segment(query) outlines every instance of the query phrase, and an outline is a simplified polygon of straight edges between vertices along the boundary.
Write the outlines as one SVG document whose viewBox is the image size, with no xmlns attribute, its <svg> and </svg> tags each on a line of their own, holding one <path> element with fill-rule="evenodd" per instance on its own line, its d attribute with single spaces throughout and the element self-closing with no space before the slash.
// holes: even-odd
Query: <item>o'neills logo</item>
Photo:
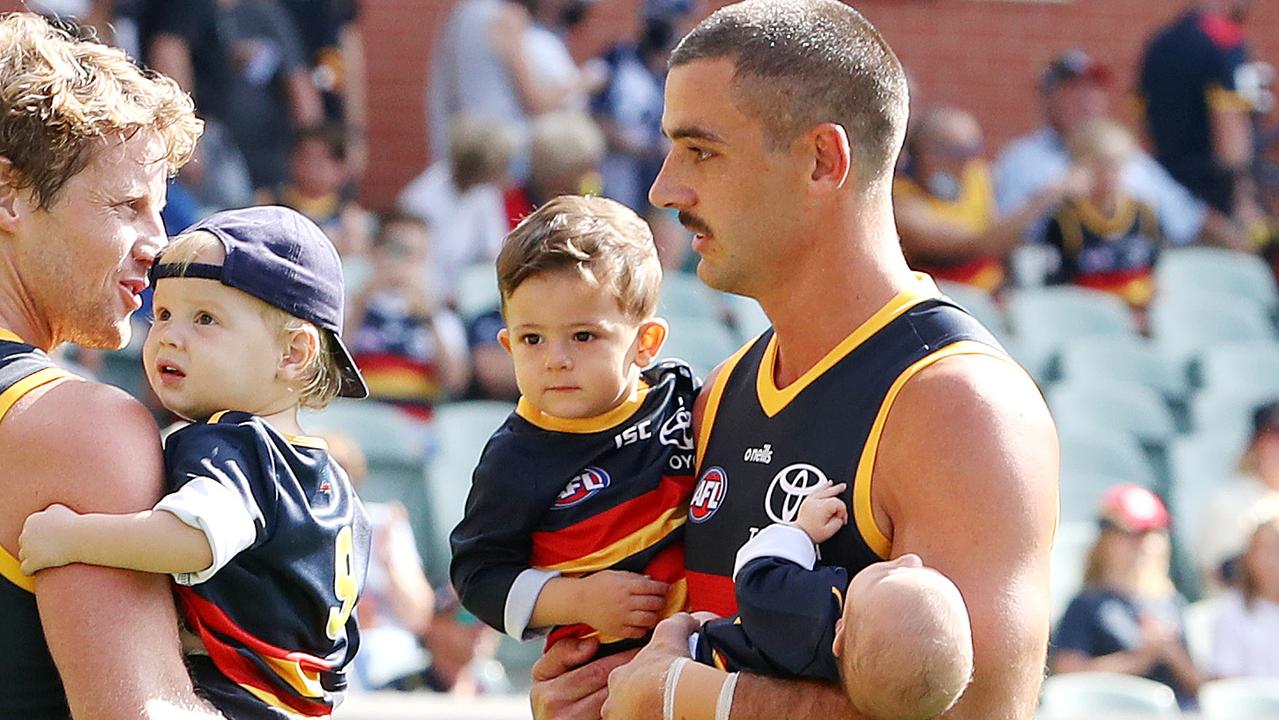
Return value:
<svg viewBox="0 0 1279 720">
<path fill-rule="evenodd" d="M 692 522 L 699 523 L 706 521 L 717 511 L 726 496 L 727 486 L 727 475 L 721 467 L 712 467 L 704 472 L 695 487 L 689 509 L 689 517 Z"/>
<path fill-rule="evenodd" d="M 588 467 L 572 479 L 558 496 L 550 509 L 555 510 L 564 509 L 578 505 L 610 485 L 610 477 L 603 469 L 595 467 Z"/>
</svg>

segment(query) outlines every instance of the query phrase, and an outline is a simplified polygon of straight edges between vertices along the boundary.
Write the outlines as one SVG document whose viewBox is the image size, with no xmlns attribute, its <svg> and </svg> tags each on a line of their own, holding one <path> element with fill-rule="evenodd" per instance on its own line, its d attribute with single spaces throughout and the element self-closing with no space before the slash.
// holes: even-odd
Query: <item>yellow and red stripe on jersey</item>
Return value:
<svg viewBox="0 0 1279 720">
<path fill-rule="evenodd" d="M 333 711 L 320 681 L 320 673 L 334 670 L 326 660 L 305 653 L 283 649 L 252 636 L 237 625 L 222 609 L 201 597 L 188 587 L 175 587 L 179 604 L 189 628 L 199 636 L 214 663 L 225 676 L 268 705 L 289 713 L 310 717 L 325 717 Z M 246 650 L 272 670 L 272 675 L 266 675 L 258 664 L 244 654 Z"/>
<path fill-rule="evenodd" d="M 402 355 L 391 353 L 361 353 L 355 358 L 373 398 L 395 404 L 421 420 L 430 418 L 432 406 L 444 399 L 435 364 L 424 363 Z"/>
<path fill-rule="evenodd" d="M 1100 290 L 1114 294 L 1122 298 L 1131 306 L 1139 308 L 1148 306 L 1154 294 L 1154 280 L 1151 268 L 1139 268 L 1135 269 L 1109 272 L 1098 272 L 1082 274 L 1073 279 L 1073 283 L 1083 287 Z"/>
</svg>

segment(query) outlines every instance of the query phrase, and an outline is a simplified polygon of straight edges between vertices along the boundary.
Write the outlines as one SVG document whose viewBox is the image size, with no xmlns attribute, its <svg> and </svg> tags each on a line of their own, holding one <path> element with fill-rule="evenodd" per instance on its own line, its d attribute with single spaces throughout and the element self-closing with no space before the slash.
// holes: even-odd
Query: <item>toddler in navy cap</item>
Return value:
<svg viewBox="0 0 1279 720">
<path fill-rule="evenodd" d="M 369 553 L 369 521 L 344 472 L 330 457 L 322 440 L 303 435 L 297 421 L 299 407 L 323 408 L 334 396 L 364 397 L 368 391 L 340 337 L 343 308 L 342 273 L 337 253 L 319 228 L 298 213 L 281 207 L 257 207 L 218 213 L 183 232 L 160 256 L 151 273 L 155 286 L 153 323 L 142 352 L 148 381 L 164 406 L 193 423 L 168 436 L 164 452 L 168 493 L 152 510 L 131 515 L 79 514 L 59 504 L 28 517 L 20 541 L 23 572 L 78 562 L 173 575 L 185 625 L 189 664 L 198 690 L 229 718 L 330 715 L 346 685 L 344 671 L 359 645 L 353 611 L 362 587 Z"/>
</svg>

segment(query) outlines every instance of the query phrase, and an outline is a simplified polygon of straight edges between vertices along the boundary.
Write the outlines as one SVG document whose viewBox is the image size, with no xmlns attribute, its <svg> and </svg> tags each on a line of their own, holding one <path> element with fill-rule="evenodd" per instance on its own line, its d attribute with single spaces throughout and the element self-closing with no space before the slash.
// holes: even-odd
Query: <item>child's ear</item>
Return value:
<svg viewBox="0 0 1279 720">
<path fill-rule="evenodd" d="M 511 348 L 510 337 L 508 329 L 504 327 L 499 330 L 497 334 L 497 338 L 498 342 L 509 355 L 511 352 Z"/>
<path fill-rule="evenodd" d="M 643 323 L 638 327 L 635 363 L 642 368 L 647 367 L 657 358 L 668 335 L 668 324 L 663 318 L 657 317 Z"/>
<path fill-rule="evenodd" d="M 317 330 L 313 327 L 308 326 L 290 330 L 277 371 L 278 376 L 287 383 L 292 383 L 304 377 L 320 350 L 320 340 Z"/>
</svg>

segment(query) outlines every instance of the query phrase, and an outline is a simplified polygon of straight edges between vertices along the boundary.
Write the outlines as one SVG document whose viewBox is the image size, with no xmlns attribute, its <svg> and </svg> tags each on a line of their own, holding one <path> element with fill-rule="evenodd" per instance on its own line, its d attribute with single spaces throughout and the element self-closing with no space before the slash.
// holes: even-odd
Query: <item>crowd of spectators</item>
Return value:
<svg viewBox="0 0 1279 720">
<path fill-rule="evenodd" d="M 173 233 L 213 210 L 259 203 L 282 203 L 305 213 L 329 233 L 345 262 L 349 297 L 346 333 L 375 398 L 398 407 L 429 436 L 434 407 L 457 399 L 517 399 L 510 359 L 495 340 L 502 321 L 497 304 L 466 305 L 468 274 L 491 266 L 506 232 L 536 207 L 561 193 L 601 193 L 623 202 L 651 221 L 668 274 L 689 269 L 688 235 L 669 212 L 649 206 L 646 193 L 666 153 L 660 126 L 665 58 L 684 30 L 706 11 L 697 0 L 646 0 L 625 38 L 600 56 L 579 63 L 569 51 L 565 35 L 592 16 L 589 0 L 459 0 L 437 35 L 428 71 L 426 133 L 432 159 L 379 217 L 356 200 L 368 157 L 366 92 L 357 0 L 30 0 L 33 9 L 75 17 L 190 91 L 207 126 L 197 157 L 174 182 L 164 220 Z M 1279 261 L 1275 214 L 1279 209 L 1279 170 L 1266 162 L 1275 133 L 1260 124 L 1271 103 L 1268 67 L 1248 54 L 1244 0 L 1202 0 L 1150 39 L 1137 75 L 1142 121 L 1128 126 L 1111 114 L 1116 72 L 1079 49 L 1065 49 L 1039 72 L 1042 125 L 996 149 L 987 146 L 973 108 L 917 104 L 894 190 L 902 244 L 916 267 L 1000 301 L 1011 287 L 1069 284 L 1117 294 L 1142 318 L 1155 296 L 1154 269 L 1162 251 L 1205 244 Z M 1158 495 L 1125 485 L 1106 495 L 1100 510 L 1101 533 L 1088 559 L 1084 589 L 1067 611 L 1056 634 L 1051 671 L 1119 670 L 1167 681 L 1188 705 L 1204 678 L 1255 674 L 1279 677 L 1279 624 L 1279 409 L 1259 409 L 1239 480 L 1216 493 L 1196 559 L 1206 594 L 1224 593 L 1210 666 L 1196 666 L 1186 651 L 1179 595 L 1169 576 L 1169 514 Z M 373 506 L 378 535 L 362 617 L 369 626 L 357 673 L 366 687 L 449 689 L 462 682 L 495 643 L 457 609 L 447 588 L 427 585 L 403 506 Z M 360 449 L 337 437 L 354 480 L 361 474 Z M 101 358 L 79 355 L 87 369 L 101 368 Z"/>
</svg>

